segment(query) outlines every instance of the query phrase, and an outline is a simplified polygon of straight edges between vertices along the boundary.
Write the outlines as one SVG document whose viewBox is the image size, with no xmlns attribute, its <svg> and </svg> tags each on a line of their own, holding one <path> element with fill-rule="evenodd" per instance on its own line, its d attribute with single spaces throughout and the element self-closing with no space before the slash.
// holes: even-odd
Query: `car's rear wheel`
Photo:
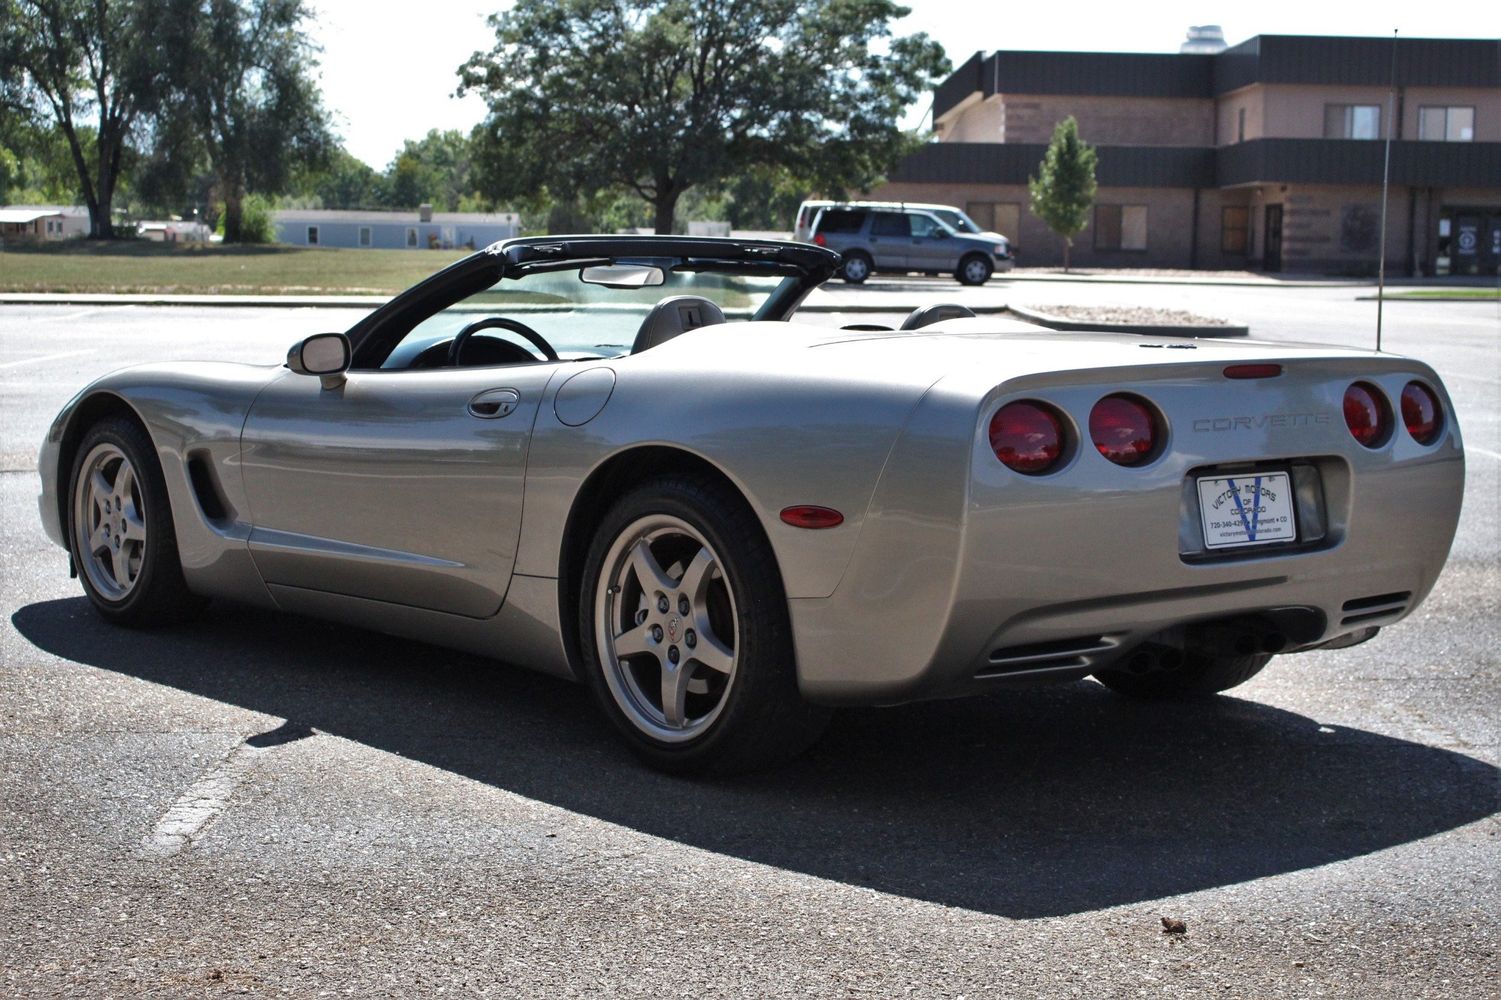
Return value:
<svg viewBox="0 0 1501 1000">
<path fill-rule="evenodd" d="M 79 446 L 70 481 L 69 532 L 71 551 L 87 596 L 101 616 L 120 625 L 148 626 L 181 621 L 197 613 L 205 602 L 188 590 L 182 572 L 164 478 L 149 437 L 136 422 L 115 416 L 93 425 L 85 434 Z"/>
<path fill-rule="evenodd" d="M 872 261 L 867 255 L 860 251 L 852 251 L 844 254 L 844 261 L 840 275 L 846 283 L 861 284 L 869 277 L 873 269 Z"/>
<path fill-rule="evenodd" d="M 1250 654 L 1230 656 L 1213 656 L 1192 652 L 1184 654 L 1180 663 L 1172 668 L 1136 672 L 1128 668 L 1115 668 L 1098 671 L 1095 676 L 1103 685 L 1115 692 L 1132 697 L 1157 700 L 1168 700 L 1209 696 L 1232 688 L 1249 680 L 1263 669 L 1272 658 L 1270 654 Z"/>
<path fill-rule="evenodd" d="M 961 260 L 955 275 L 960 283 L 973 286 L 983 285 L 990 277 L 993 271 L 993 266 L 987 258 L 979 254 L 972 254 Z"/>
<path fill-rule="evenodd" d="M 654 480 L 626 495 L 606 515 L 587 554 L 578 634 L 587 679 L 603 709 L 634 750 L 655 766 L 676 772 L 735 772 L 768 765 L 795 756 L 818 738 L 829 713 L 806 703 L 798 692 L 786 600 L 773 554 L 757 519 L 733 489 L 708 479 L 672 476 Z"/>
</svg>

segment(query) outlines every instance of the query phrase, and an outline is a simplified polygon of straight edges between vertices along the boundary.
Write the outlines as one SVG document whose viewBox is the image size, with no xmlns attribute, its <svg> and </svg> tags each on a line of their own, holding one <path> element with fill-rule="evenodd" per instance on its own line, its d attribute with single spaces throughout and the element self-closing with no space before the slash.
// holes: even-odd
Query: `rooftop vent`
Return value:
<svg viewBox="0 0 1501 1000">
<path fill-rule="evenodd" d="M 419 205 L 418 211 L 419 213 L 419 222 L 428 223 L 432 222 L 433 209 L 431 204 L 424 203 Z"/>
<path fill-rule="evenodd" d="M 1227 47 L 1220 25 L 1201 25 L 1188 28 L 1186 39 L 1180 46 L 1180 54 L 1215 54 L 1224 51 Z"/>
</svg>

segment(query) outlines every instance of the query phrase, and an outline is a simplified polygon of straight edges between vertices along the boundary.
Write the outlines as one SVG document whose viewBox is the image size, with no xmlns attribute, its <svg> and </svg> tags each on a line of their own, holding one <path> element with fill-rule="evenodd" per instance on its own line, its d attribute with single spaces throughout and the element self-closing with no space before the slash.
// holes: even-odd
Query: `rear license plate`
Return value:
<svg viewBox="0 0 1501 1000">
<path fill-rule="evenodd" d="M 1205 544 L 1210 549 L 1241 547 L 1296 540 L 1297 535 L 1290 475 L 1284 471 L 1233 477 L 1204 477 L 1197 480 Z"/>
</svg>

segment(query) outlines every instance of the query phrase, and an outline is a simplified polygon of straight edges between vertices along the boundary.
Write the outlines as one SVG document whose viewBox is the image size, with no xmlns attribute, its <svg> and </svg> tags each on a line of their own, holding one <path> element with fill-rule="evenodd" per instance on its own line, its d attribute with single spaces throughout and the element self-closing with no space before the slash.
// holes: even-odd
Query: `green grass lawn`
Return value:
<svg viewBox="0 0 1501 1000">
<path fill-rule="evenodd" d="M 151 294 L 391 294 L 406 288 L 468 253 L 463 251 L 308 248 L 275 245 L 257 246 L 166 244 L 143 241 L 94 242 L 77 240 L 32 247 L 7 246 L 0 254 L 0 292 L 146 293 Z"/>
<path fill-rule="evenodd" d="M 1494 301 L 1501 300 L 1501 288 L 1456 287 L 1449 289 L 1422 289 L 1407 291 L 1386 291 L 1385 299 L 1471 299 L 1483 301 Z"/>
</svg>

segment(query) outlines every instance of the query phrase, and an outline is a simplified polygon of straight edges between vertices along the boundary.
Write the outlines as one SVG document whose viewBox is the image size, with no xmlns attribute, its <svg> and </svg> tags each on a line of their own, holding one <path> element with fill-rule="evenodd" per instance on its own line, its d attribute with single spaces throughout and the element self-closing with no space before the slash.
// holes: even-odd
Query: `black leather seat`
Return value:
<svg viewBox="0 0 1501 1000">
<path fill-rule="evenodd" d="M 680 295 L 666 298 L 659 302 L 644 319 L 633 344 L 631 354 L 638 354 L 690 330 L 705 326 L 725 323 L 726 319 L 720 307 L 706 298 L 692 295 Z"/>
</svg>

